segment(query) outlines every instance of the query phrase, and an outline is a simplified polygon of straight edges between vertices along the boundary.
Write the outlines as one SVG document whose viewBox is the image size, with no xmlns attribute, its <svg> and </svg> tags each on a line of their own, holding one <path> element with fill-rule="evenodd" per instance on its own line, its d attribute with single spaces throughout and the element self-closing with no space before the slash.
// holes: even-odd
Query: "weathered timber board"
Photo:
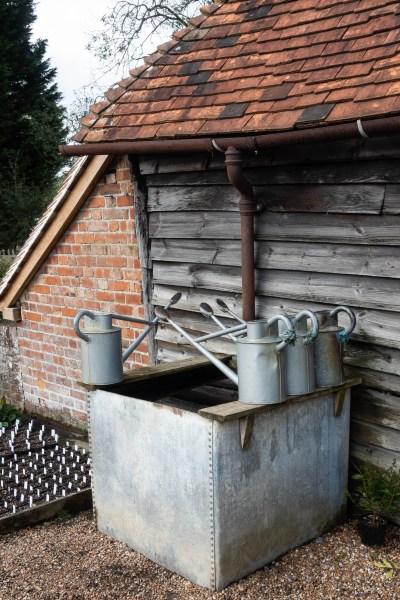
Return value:
<svg viewBox="0 0 400 600">
<path fill-rule="evenodd" d="M 360 387 L 355 389 L 352 394 L 351 403 L 351 417 L 359 421 L 366 421 L 395 429 L 400 430 L 400 396 L 394 395 Z M 400 451 L 400 442 L 398 450 Z"/>
<path fill-rule="evenodd" d="M 257 202 L 262 204 L 265 209 L 276 212 L 317 212 L 379 214 L 382 209 L 385 192 L 385 184 L 375 185 L 301 185 L 264 186 L 253 186 Z M 176 186 L 150 187 L 148 191 L 148 208 L 150 212 L 200 210 L 204 211 L 215 210 L 237 211 L 239 202 L 239 192 L 230 184 L 210 186 Z"/>
<path fill-rule="evenodd" d="M 273 166 L 261 168 L 252 168 L 244 169 L 244 173 L 247 179 L 254 185 L 289 184 L 319 184 L 324 183 L 328 184 L 381 183 L 400 183 L 400 164 L 398 160 L 378 160 L 370 161 L 366 160 L 361 162 L 349 162 L 326 164 L 312 164 L 293 165 L 289 167 Z M 223 185 L 229 181 L 225 170 L 199 172 L 195 171 L 149 175 L 146 178 L 148 186 L 177 185 L 181 186 L 200 185 Z"/>
<path fill-rule="evenodd" d="M 400 281 L 396 279 L 375 278 L 346 275 L 331 275 L 315 273 L 277 271 L 273 270 L 267 271 L 261 269 L 256 271 L 256 290 L 259 295 L 290 298 L 304 300 L 308 299 L 312 302 L 317 302 L 337 304 L 349 304 L 356 307 L 384 309 L 388 310 L 393 309 L 400 313 L 400 306 L 398 302 L 400 295 Z M 226 267 L 173 263 L 168 263 L 167 269 L 165 263 L 153 262 L 153 275 L 155 283 L 168 285 L 173 281 L 178 287 L 188 287 L 235 292 L 241 292 L 241 270 L 236 267 Z"/>
<path fill-rule="evenodd" d="M 88 509 L 92 507 L 92 489 L 86 489 L 79 492 L 47 502 L 43 502 L 35 506 L 10 515 L 4 516 L 0 518 L 0 534 L 4 534 L 55 518 L 60 512 L 64 511 L 72 514 Z"/>
<path fill-rule="evenodd" d="M 389 246 L 394 245 L 400 246 L 400 216 L 392 215 L 357 215 L 286 213 L 274 213 L 265 211 L 255 217 L 256 240 L 281 240 L 305 242 L 313 241 L 322 243 L 347 244 L 365 244 Z M 150 237 L 155 238 L 233 240 L 240 240 L 240 215 L 236 212 L 221 212 L 202 211 L 198 212 L 161 212 L 149 214 Z"/>
<path fill-rule="evenodd" d="M 261 412 L 273 411 L 277 406 L 273 404 L 244 404 L 239 401 L 232 402 L 203 409 L 198 411 L 200 415 L 210 419 L 214 419 L 221 422 L 237 419 L 253 414 L 257 414 Z M 356 379 L 346 381 L 342 384 L 325 388 L 316 389 L 315 392 L 305 395 L 288 397 L 286 403 L 291 404 L 311 399 L 316 399 L 326 395 L 331 394 L 356 385 L 360 383 L 360 379 Z"/>
<path fill-rule="evenodd" d="M 355 311 L 357 320 L 356 328 L 351 335 L 351 339 L 394 348 L 400 348 L 400 321 L 398 313 L 379 310 L 350 307 Z M 222 298 L 237 314 L 241 314 L 242 307 L 241 302 L 241 295 L 217 291 L 188 288 L 179 288 L 183 295 L 181 300 L 176 308 L 186 311 L 198 311 L 199 304 L 203 302 L 209 303 L 217 316 L 223 317 L 224 313 L 220 311 L 216 303 L 216 298 Z M 257 318 L 268 318 L 275 314 L 282 313 L 295 314 L 304 309 L 319 310 L 333 307 L 333 305 L 313 302 L 308 300 L 303 300 L 256 296 L 256 312 Z M 164 306 L 177 288 L 156 284 L 153 290 L 153 304 Z M 347 326 L 347 316 L 340 312 L 339 321 L 340 326 Z"/>
<path fill-rule="evenodd" d="M 284 242 L 272 242 L 256 242 L 255 249 L 256 268 L 284 270 L 294 270 L 331 273 L 341 273 L 380 277 L 400 278 L 400 252 L 390 247 L 308 243 Z M 187 240 L 153 239 L 151 246 L 151 259 L 158 261 L 196 263 L 214 265 L 241 266 L 241 248 L 240 241 L 220 240 Z"/>
<path fill-rule="evenodd" d="M 299 146 L 289 146 L 273 149 L 271 158 L 266 157 L 266 164 L 271 164 L 306 163 L 310 162 L 325 163 L 340 162 L 344 161 L 349 162 L 353 162 L 357 160 L 396 158 L 400 158 L 400 146 L 398 136 L 392 136 L 378 138 L 342 140 L 338 142 L 330 142 L 315 144 L 303 144 L 299 153 Z"/>
<path fill-rule="evenodd" d="M 283 164 L 329 163 L 336 162 L 353 162 L 359 160 L 394 158 L 400 158 L 400 147 L 398 136 L 371 138 L 367 140 L 361 138 L 314 144 L 303 144 L 299 153 L 299 145 L 272 148 L 268 150 L 259 151 L 257 155 L 244 153 L 243 156 L 244 166 L 257 168 L 261 165 L 269 166 Z M 212 156 L 208 153 L 164 156 L 157 155 L 142 157 L 140 161 L 140 170 L 142 175 L 158 173 L 175 173 L 181 171 L 201 171 L 207 169 L 214 169 L 225 170 L 225 155 L 216 151 Z"/>
<path fill-rule="evenodd" d="M 198 212 L 194 213 L 186 212 L 159 212 L 149 214 L 150 238 L 160 238 L 191 239 L 200 238 L 223 239 L 240 239 L 240 218 L 238 212 Z"/>
<path fill-rule="evenodd" d="M 133 173 L 133 181 L 134 191 L 133 195 L 135 220 L 134 221 L 137 250 L 139 257 L 141 269 L 141 275 L 142 301 L 144 309 L 144 317 L 148 320 L 152 320 L 154 316 L 153 308 L 150 301 L 152 292 L 152 278 L 149 237 L 146 195 L 140 186 L 141 182 L 140 177 L 138 177 L 138 164 L 137 159 L 131 161 L 131 165 Z M 155 333 L 153 328 L 149 333 L 146 340 L 150 361 L 153 365 L 156 361 Z"/>
<path fill-rule="evenodd" d="M 393 459 L 397 460 L 398 464 L 400 464 L 400 452 L 391 451 L 370 445 L 362 445 L 352 442 L 350 444 L 350 458 L 351 462 L 357 463 L 366 461 L 370 461 L 377 466 L 383 468 L 389 467 L 392 463 Z"/>
<path fill-rule="evenodd" d="M 398 452 L 400 444 L 400 432 L 391 428 L 386 427 L 353 419 L 351 422 L 350 433 L 350 440 L 358 444 L 371 445 Z"/>
<path fill-rule="evenodd" d="M 399 375 L 400 373 L 400 350 L 386 347 L 369 344 L 352 342 L 345 347 L 345 356 L 344 360 L 345 364 L 355 367 L 360 367 L 377 371 Z"/>
<path fill-rule="evenodd" d="M 158 344 L 158 360 L 163 364 L 167 364 L 168 362 L 177 361 L 184 359 L 194 358 L 198 358 L 199 354 L 192 346 L 188 347 L 178 346 L 174 344 L 170 344 L 166 342 L 162 342 Z"/>
<path fill-rule="evenodd" d="M 202 171 L 210 167 L 211 154 L 205 153 L 196 154 L 188 153 L 186 154 L 174 154 L 162 156 L 156 155 L 140 158 L 140 172 L 142 175 L 146 175 L 158 173 L 164 173 L 192 171 Z M 218 169 L 224 169 L 224 156 L 222 156 L 218 162 Z"/>
<path fill-rule="evenodd" d="M 400 218 L 396 216 L 362 215 L 354 215 L 306 214 L 302 213 L 294 214 L 286 213 L 282 214 L 265 212 L 255 219 L 256 238 L 260 240 L 285 239 L 291 241 L 308 241 L 356 244 L 389 245 L 400 245 Z"/>
<path fill-rule="evenodd" d="M 383 214 L 387 214 L 398 215 L 400 214 L 400 185 L 396 184 L 391 185 L 387 183 L 386 190 L 384 200 L 383 210 Z"/>
<path fill-rule="evenodd" d="M 345 372 L 347 377 L 362 377 L 363 387 L 396 394 L 400 394 L 400 376 L 370 369 L 345 365 Z"/>
<path fill-rule="evenodd" d="M 151 256 L 153 260 L 172 262 L 192 262 L 208 264 L 213 264 L 241 266 L 241 246 L 239 240 L 201 240 L 153 239 L 151 243 Z"/>
</svg>

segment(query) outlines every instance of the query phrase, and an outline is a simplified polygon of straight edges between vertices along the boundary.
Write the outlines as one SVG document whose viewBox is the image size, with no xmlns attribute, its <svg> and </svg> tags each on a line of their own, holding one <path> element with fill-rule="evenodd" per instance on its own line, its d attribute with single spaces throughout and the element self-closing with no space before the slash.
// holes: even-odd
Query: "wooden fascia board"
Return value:
<svg viewBox="0 0 400 600">
<path fill-rule="evenodd" d="M 76 215 L 94 188 L 97 183 L 99 178 L 105 171 L 115 157 L 110 155 L 96 155 L 87 166 L 79 179 L 74 186 L 65 202 L 57 213 L 45 232 L 33 249 L 27 260 L 22 266 L 20 271 L 16 274 L 4 296 L 0 301 L 0 312 L 13 306 L 43 263 Z"/>
</svg>

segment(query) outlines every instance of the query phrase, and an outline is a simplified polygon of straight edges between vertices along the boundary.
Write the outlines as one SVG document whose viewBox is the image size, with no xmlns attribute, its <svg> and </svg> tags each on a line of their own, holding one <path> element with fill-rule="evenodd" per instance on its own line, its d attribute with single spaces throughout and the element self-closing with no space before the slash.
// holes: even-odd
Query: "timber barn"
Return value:
<svg viewBox="0 0 400 600">
<path fill-rule="evenodd" d="M 63 377 L 80 402 L 80 421 L 85 415 L 83 393 L 70 378 L 70 372 L 76 375 L 79 351 L 72 327 L 72 315 L 82 308 L 131 311 L 129 293 L 115 309 L 116 298 L 108 293 L 129 276 L 142 305 L 136 314 L 152 315 L 153 306 L 164 306 L 175 292 L 182 292 L 182 300 L 169 311 L 176 321 L 196 336 L 215 329 L 198 311 L 200 302 L 210 303 L 220 317 L 215 301 L 219 297 L 247 319 L 267 317 L 278 312 L 351 306 L 357 317 L 357 325 L 346 348 L 345 365 L 349 376 L 362 378 L 362 384 L 352 391 L 351 452 L 357 458 L 369 457 L 382 466 L 400 455 L 400 82 L 400 2 L 360 0 L 229 1 L 204 7 L 198 16 L 108 92 L 104 101 L 92 106 L 74 145 L 61 148 L 64 154 L 85 156 L 65 204 L 88 171 L 79 201 L 19 282 L 26 255 L 1 286 L 0 306 L 5 317 L 17 319 L 21 307 L 22 319 L 15 332 L 31 330 L 30 342 L 42 333 L 39 323 L 31 327 L 28 316 L 34 312 L 30 293 L 56 295 L 47 279 L 61 246 L 65 256 L 82 213 L 109 202 L 110 195 L 119 198 L 121 180 L 127 187 L 123 197 L 132 200 L 126 220 L 132 238 L 127 238 L 126 229 L 108 229 L 106 213 L 90 221 L 102 223 L 111 247 L 134 245 L 120 276 L 109 271 L 113 285 L 103 284 L 108 272 L 97 274 L 96 247 L 87 240 L 84 267 L 68 285 L 95 290 L 92 296 L 71 292 L 62 325 L 68 349 L 64 356 L 74 368 Z M 135 365 L 151 364 L 196 356 L 195 350 L 168 324 L 161 324 Z M 31 396 L 46 393 L 47 379 L 34 375 L 34 367 L 24 366 Z M 235 352 L 231 341 L 208 341 L 210 350 L 227 353 Z M 45 409 L 62 413 L 53 394 Z M 80 263 L 69 263 L 66 257 L 64 268 L 78 269 Z M 102 269 L 110 269 L 107 259 L 106 251 Z M 243 236 L 251 250 L 243 251 Z M 254 223 L 254 259 L 251 237 Z"/>
</svg>

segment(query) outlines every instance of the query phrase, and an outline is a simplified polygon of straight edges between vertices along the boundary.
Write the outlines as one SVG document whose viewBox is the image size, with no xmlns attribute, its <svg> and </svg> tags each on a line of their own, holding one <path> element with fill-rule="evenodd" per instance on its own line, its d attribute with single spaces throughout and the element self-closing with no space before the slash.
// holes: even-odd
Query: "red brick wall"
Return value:
<svg viewBox="0 0 400 600">
<path fill-rule="evenodd" d="M 118 160 L 102 179 L 31 283 L 22 298 L 22 322 L 18 325 L 18 330 L 25 408 L 28 412 L 39 414 L 85 428 L 86 418 L 86 390 L 76 384 L 81 378 L 79 341 L 73 330 L 73 319 L 77 312 L 84 308 L 91 310 L 110 311 L 129 316 L 144 317 L 141 302 L 141 272 L 135 236 L 134 221 L 132 175 L 127 157 Z M 124 368 L 147 365 L 149 361 L 146 340 L 126 363 Z M 123 345 L 127 346 L 142 329 L 132 324 L 118 322 L 123 328 Z"/>
</svg>

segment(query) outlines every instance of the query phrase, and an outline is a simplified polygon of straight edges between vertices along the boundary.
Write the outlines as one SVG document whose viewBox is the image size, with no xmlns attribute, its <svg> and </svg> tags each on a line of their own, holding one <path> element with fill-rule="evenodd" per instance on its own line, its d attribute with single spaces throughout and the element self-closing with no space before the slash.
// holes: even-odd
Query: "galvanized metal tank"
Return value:
<svg viewBox="0 0 400 600">
<path fill-rule="evenodd" d="M 249 407 L 237 402 L 206 408 L 196 412 L 144 399 L 127 386 L 125 396 L 123 384 L 116 386 L 118 392 L 99 390 L 90 393 L 89 427 L 93 474 L 93 494 L 97 524 L 100 531 L 128 545 L 156 562 L 199 585 L 218 590 L 274 560 L 285 552 L 323 533 L 345 518 L 346 502 L 343 493 L 347 486 L 350 386 L 358 381 L 293 399 L 280 404 Z M 242 428 L 252 432 L 244 449 L 241 443 Z M 148 387 L 157 383 L 149 379 Z"/>
</svg>

